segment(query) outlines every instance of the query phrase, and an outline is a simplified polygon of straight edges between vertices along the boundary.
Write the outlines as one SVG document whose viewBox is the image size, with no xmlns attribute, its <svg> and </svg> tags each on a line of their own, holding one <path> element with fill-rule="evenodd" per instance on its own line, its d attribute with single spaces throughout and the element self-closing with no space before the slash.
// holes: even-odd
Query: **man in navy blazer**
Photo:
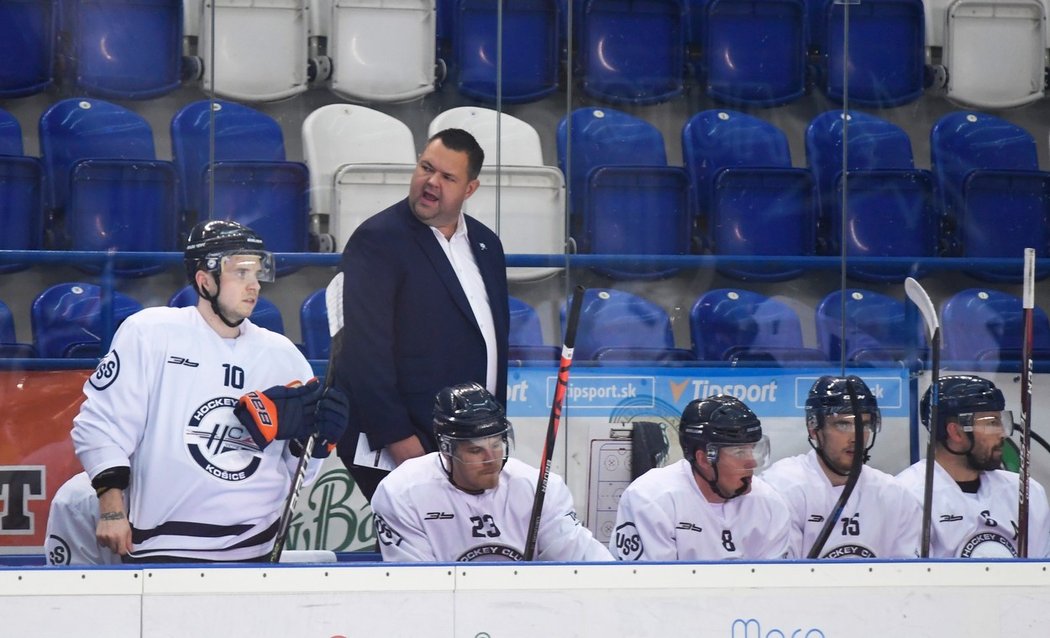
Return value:
<svg viewBox="0 0 1050 638">
<path fill-rule="evenodd" d="M 441 388 L 472 381 L 485 386 L 504 406 L 506 399 L 509 314 L 505 256 L 499 237 L 484 225 L 461 212 L 462 203 L 476 191 L 484 153 L 472 135 L 456 128 L 434 134 L 421 154 L 411 180 L 408 197 L 368 219 L 355 230 L 343 251 L 341 269 L 344 273 L 344 338 L 335 360 L 336 384 L 350 396 L 350 425 L 338 448 L 338 454 L 369 501 L 390 466 L 437 449 L 432 427 L 434 398 Z"/>
</svg>

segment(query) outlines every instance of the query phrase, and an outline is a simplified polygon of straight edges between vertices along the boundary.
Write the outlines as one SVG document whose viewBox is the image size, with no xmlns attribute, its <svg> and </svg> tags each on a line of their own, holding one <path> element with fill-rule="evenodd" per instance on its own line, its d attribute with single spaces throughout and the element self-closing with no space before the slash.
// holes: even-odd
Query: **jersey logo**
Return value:
<svg viewBox="0 0 1050 638">
<path fill-rule="evenodd" d="M 166 363 L 172 364 L 179 365 L 187 366 L 185 367 L 195 368 L 199 366 L 199 362 L 194 362 L 186 358 L 181 357 L 173 355 L 171 355 Z"/>
<path fill-rule="evenodd" d="M 387 524 L 384 518 L 377 514 L 373 514 L 373 519 L 375 530 L 377 540 L 384 545 L 389 546 L 399 546 L 404 539 L 400 533 Z"/>
<path fill-rule="evenodd" d="M 963 516 L 959 515 L 945 514 L 940 516 L 939 522 L 943 523 L 954 522 L 958 522 L 963 520 Z"/>
<path fill-rule="evenodd" d="M 998 533 L 989 531 L 976 533 L 962 547 L 959 555 L 963 558 L 1017 558 L 1017 552 L 1010 540 Z"/>
<path fill-rule="evenodd" d="M 849 558 L 861 558 L 865 559 L 872 558 L 876 558 L 876 554 L 868 548 L 859 545 L 847 544 L 835 548 L 825 553 L 822 558 L 832 559 Z"/>
<path fill-rule="evenodd" d="M 642 541 L 634 522 L 626 522 L 617 527 L 614 534 L 616 550 L 616 557 L 620 560 L 631 560 L 635 561 L 639 560 L 644 550 Z"/>
<path fill-rule="evenodd" d="M 683 530 L 688 531 L 700 533 L 703 531 L 701 527 L 691 523 L 687 522 L 679 522 L 675 529 Z"/>
<path fill-rule="evenodd" d="M 486 544 L 470 548 L 456 559 L 456 562 L 515 562 L 524 560 L 523 554 L 515 548 L 506 545 L 498 544 Z"/>
<path fill-rule="evenodd" d="M 813 514 L 809 516 L 808 522 L 815 523 L 822 523 L 824 520 L 824 516 L 819 514 Z"/>
<path fill-rule="evenodd" d="M 450 520 L 454 518 L 454 514 L 450 513 L 440 512 L 427 512 L 423 520 Z"/>
<path fill-rule="evenodd" d="M 112 350 L 100 361 L 95 370 L 89 378 L 89 382 L 93 388 L 100 391 L 106 389 L 116 381 L 120 371 L 120 361 L 119 356 L 116 350 Z"/>
<path fill-rule="evenodd" d="M 60 566 L 69 565 L 71 562 L 71 551 L 68 543 L 61 537 L 55 534 L 51 534 L 49 538 L 47 559 L 50 565 Z"/>
<path fill-rule="evenodd" d="M 238 399 L 230 397 L 216 397 L 205 402 L 195 410 L 184 431 L 184 440 L 190 455 L 199 466 L 212 476 L 222 481 L 237 482 L 250 478 L 257 470 L 261 462 L 261 452 L 247 431 L 232 413 Z"/>
</svg>

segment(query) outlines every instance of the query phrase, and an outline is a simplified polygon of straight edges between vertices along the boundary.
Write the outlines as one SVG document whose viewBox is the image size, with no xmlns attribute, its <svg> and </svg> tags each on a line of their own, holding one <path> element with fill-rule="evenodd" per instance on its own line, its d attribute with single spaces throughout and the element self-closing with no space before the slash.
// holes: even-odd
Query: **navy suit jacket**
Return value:
<svg viewBox="0 0 1050 638">
<path fill-rule="evenodd" d="M 343 252 L 341 269 L 344 273 L 344 341 L 335 362 L 337 383 L 350 397 L 350 425 L 340 444 L 340 457 L 353 453 L 360 432 L 366 433 L 373 450 L 415 434 L 429 451 L 436 449 L 432 431 L 432 414 L 436 392 L 445 387 L 471 381 L 485 385 L 487 364 L 484 339 L 457 276 L 431 228 L 416 219 L 405 199 L 368 219 L 355 230 Z M 497 397 L 504 406 L 506 399 L 509 314 L 505 256 L 499 237 L 476 219 L 465 216 L 470 244 L 488 294 L 497 339 Z"/>
</svg>

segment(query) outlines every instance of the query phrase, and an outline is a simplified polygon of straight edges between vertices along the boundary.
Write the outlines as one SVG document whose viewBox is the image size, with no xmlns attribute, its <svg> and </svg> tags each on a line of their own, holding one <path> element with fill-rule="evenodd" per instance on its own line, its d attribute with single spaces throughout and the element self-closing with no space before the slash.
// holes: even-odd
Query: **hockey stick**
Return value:
<svg viewBox="0 0 1050 638">
<path fill-rule="evenodd" d="M 935 444 L 938 419 L 940 356 L 940 325 L 933 303 L 925 290 L 915 279 L 908 277 L 905 281 L 905 290 L 908 297 L 918 308 L 922 316 L 929 335 L 932 361 L 929 412 L 929 429 L 926 456 L 920 558 L 929 558 L 931 536 L 932 502 Z"/>
<path fill-rule="evenodd" d="M 1030 449 L 1032 436 L 1031 421 L 1032 378 L 1033 366 L 1033 336 L 1035 253 L 1034 248 L 1026 248 L 1024 252 L 1023 307 L 1023 326 L 1021 385 L 1021 433 L 1019 449 L 1019 483 L 1017 544 L 1018 558 L 1028 558 Z"/>
<path fill-rule="evenodd" d="M 855 388 L 852 381 L 847 377 L 846 386 L 854 419 L 854 452 L 849 475 L 844 485 L 843 490 L 808 553 L 806 558 L 813 559 L 819 558 L 821 552 L 852 494 L 859 479 L 865 460 L 864 424 Z"/>
<path fill-rule="evenodd" d="M 291 487 L 283 508 L 270 558 L 270 563 L 278 563 L 281 557 L 296 504 L 305 478 L 308 465 L 317 441 L 317 436 L 315 432 L 309 436 L 303 445 L 300 457 L 292 479 Z M 325 299 L 329 330 L 332 339 L 325 382 L 325 386 L 330 387 L 333 382 L 334 361 L 342 343 L 342 329 L 344 321 L 343 308 L 343 273 L 339 271 L 328 285 L 325 292 Z"/>
<path fill-rule="evenodd" d="M 574 290 L 570 305 L 557 380 L 537 483 L 524 552 L 524 561 L 532 561 L 535 554 L 542 509 L 550 473 L 550 466 L 554 451 L 564 398 L 566 393 L 580 313 L 583 302 L 585 289 L 579 285 Z"/>
</svg>

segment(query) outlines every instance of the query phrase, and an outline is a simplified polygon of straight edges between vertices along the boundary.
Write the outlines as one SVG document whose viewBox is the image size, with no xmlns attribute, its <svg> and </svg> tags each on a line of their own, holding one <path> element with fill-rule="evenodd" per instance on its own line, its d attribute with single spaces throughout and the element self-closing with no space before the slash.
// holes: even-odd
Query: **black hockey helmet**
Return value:
<svg viewBox="0 0 1050 638">
<path fill-rule="evenodd" d="M 847 385 L 852 385 L 861 415 L 870 415 L 872 432 L 877 433 L 881 427 L 881 413 L 874 395 L 864 381 L 856 375 L 850 375 L 843 377 L 824 375 L 815 382 L 808 393 L 805 406 L 807 428 L 819 429 L 824 427 L 826 416 L 836 414 L 853 415 L 852 403 Z"/>
<path fill-rule="evenodd" d="M 704 449 L 710 458 L 717 455 L 717 447 L 757 443 L 763 439 L 761 422 L 752 410 L 737 398 L 727 395 L 718 395 L 692 401 L 684 408 L 679 425 L 679 440 L 684 455 L 692 463 L 697 449 Z"/>
<path fill-rule="evenodd" d="M 946 429 L 949 420 L 957 420 L 961 416 L 970 415 L 977 412 L 1002 412 L 1005 408 L 1005 400 L 1001 391 L 989 380 L 973 375 L 950 375 L 939 379 L 937 384 L 938 396 L 938 415 L 936 431 L 936 439 L 942 441 L 947 438 Z M 925 427 L 930 430 L 930 408 L 932 385 L 924 394 L 920 404 L 920 417 Z"/>
<path fill-rule="evenodd" d="M 444 388 L 437 393 L 433 413 L 433 427 L 441 452 L 452 455 L 452 443 L 458 440 L 468 440 L 510 434 L 511 424 L 506 418 L 504 409 L 496 399 L 480 384 L 471 382 Z"/>
<path fill-rule="evenodd" d="M 195 287 L 195 275 L 198 270 L 204 270 L 218 275 L 221 269 L 223 257 L 231 255 L 259 255 L 262 269 L 259 275 L 260 281 L 273 281 L 274 265 L 272 253 L 266 250 L 263 240 L 254 230 L 236 222 L 223 220 L 211 220 L 196 224 L 190 232 L 184 252 L 184 262 L 189 282 Z"/>
</svg>

